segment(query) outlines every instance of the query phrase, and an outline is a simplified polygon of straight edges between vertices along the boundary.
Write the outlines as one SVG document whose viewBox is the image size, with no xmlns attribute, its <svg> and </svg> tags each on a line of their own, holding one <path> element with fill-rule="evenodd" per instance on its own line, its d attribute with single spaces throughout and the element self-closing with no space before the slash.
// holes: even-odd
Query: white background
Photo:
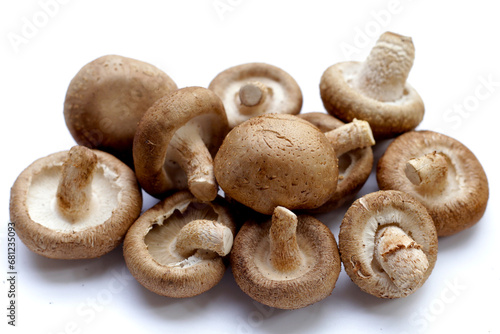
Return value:
<svg viewBox="0 0 500 334">
<path fill-rule="evenodd" d="M 147 332 L 260 333 L 369 333 L 439 333 L 443 332 L 480 333 L 499 332 L 498 307 L 500 276 L 498 257 L 499 223 L 497 157 L 500 92 L 499 43 L 500 22 L 497 8 L 491 0 L 459 1 L 283 1 L 241 0 L 165 1 L 25 0 L 2 2 L 0 6 L 1 37 L 0 88 L 2 174 L 0 191 L 1 225 L 0 230 L 2 274 L 0 318 L 3 333 L 48 333 Z M 408 81 L 419 91 L 426 105 L 425 119 L 418 128 L 439 131 L 458 139 L 474 152 L 486 170 L 490 187 L 489 205 L 483 219 L 473 228 L 440 240 L 438 259 L 433 273 L 421 289 L 407 298 L 396 300 L 377 299 L 361 291 L 343 271 L 331 296 L 307 308 L 291 311 L 272 309 L 252 301 L 236 286 L 230 270 L 213 290 L 194 298 L 176 300 L 158 296 L 148 291 L 132 279 L 124 263 L 121 247 L 99 259 L 80 261 L 51 260 L 32 253 L 18 239 L 16 269 L 18 273 L 17 328 L 7 327 L 7 248 L 6 244 L 10 188 L 20 172 L 37 158 L 71 147 L 74 143 L 65 125 L 62 111 L 67 85 L 83 65 L 104 54 L 117 54 L 149 62 L 163 70 L 181 87 L 197 85 L 206 87 L 219 72 L 231 66 L 254 61 L 266 62 L 283 68 L 298 81 L 304 96 L 303 112 L 324 111 L 319 94 L 319 80 L 326 67 L 340 61 L 364 59 L 380 34 L 387 30 L 413 37 L 417 55 Z M 336 238 L 345 207 L 318 218 L 330 227 Z M 359 195 L 378 190 L 372 174 Z M 373 149 L 378 160 L 388 142 L 381 142 Z M 145 209 L 155 202 L 146 196 Z"/>
</svg>

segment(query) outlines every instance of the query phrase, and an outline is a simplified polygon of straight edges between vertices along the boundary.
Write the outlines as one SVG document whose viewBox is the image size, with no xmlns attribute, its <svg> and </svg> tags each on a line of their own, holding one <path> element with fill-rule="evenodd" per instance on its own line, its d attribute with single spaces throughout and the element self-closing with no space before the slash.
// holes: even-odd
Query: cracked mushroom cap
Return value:
<svg viewBox="0 0 500 334">
<path fill-rule="evenodd" d="M 216 93 L 223 101 L 226 111 L 229 123 L 231 129 L 237 125 L 252 117 L 264 114 L 271 114 L 275 113 L 288 114 L 298 114 L 301 110 L 303 98 L 300 88 L 295 80 L 285 71 L 275 66 L 264 63 L 248 63 L 229 68 L 219 74 L 213 79 L 208 88 Z"/>
<path fill-rule="evenodd" d="M 213 202 L 199 202 L 189 191 L 180 191 L 171 196 L 166 198 L 141 215 L 137 221 L 133 224 L 126 236 L 124 243 L 124 256 L 127 267 L 140 284 L 149 290 L 159 295 L 176 298 L 182 298 L 196 296 L 214 287 L 222 278 L 226 269 L 223 257 L 229 253 L 231 249 L 235 232 L 235 227 L 228 208 L 223 199 L 219 197 Z"/>
<path fill-rule="evenodd" d="M 425 109 L 423 101 L 415 89 L 406 82 L 413 63 L 415 50 L 411 38 L 387 32 L 382 34 L 367 59 L 363 62 L 348 61 L 335 64 L 326 69 L 320 80 L 320 94 L 325 108 L 329 113 L 345 122 L 350 122 L 354 119 L 364 120 L 369 122 L 376 139 L 389 138 L 414 129 L 422 121 Z"/>
<path fill-rule="evenodd" d="M 356 200 L 347 211 L 341 223 L 339 235 L 339 249 L 345 270 L 353 282 L 366 292 L 380 298 L 398 298 L 410 295 L 423 285 L 431 273 L 436 262 L 438 249 L 438 240 L 436 230 L 432 219 L 423 205 L 408 194 L 398 191 L 378 191 L 366 195 Z"/>
<path fill-rule="evenodd" d="M 339 175 L 337 187 L 331 198 L 323 205 L 315 209 L 309 210 L 310 213 L 324 213 L 335 209 L 352 200 L 366 182 L 371 172 L 373 165 L 373 152 L 371 147 L 365 147 L 352 150 L 338 156 L 338 161 Z M 308 121 L 319 128 L 324 133 L 338 128 L 346 124 L 330 115 L 319 112 L 312 112 L 297 115 L 299 117 Z"/>
<path fill-rule="evenodd" d="M 55 153 L 35 161 L 18 176 L 11 190 L 10 209 L 11 220 L 15 225 L 17 235 L 30 250 L 46 257 L 60 259 L 78 259 L 98 257 L 110 251 L 122 242 L 128 229 L 139 215 L 142 207 L 142 195 L 133 171 L 122 162 L 110 154 L 80 146 L 75 146 L 71 150 Z"/>
<path fill-rule="evenodd" d="M 135 170 L 136 174 L 143 189 L 151 195 L 160 198 L 166 196 L 176 190 L 189 189 L 199 200 L 212 201 L 217 195 L 218 187 L 213 172 L 213 158 L 228 131 L 227 120 L 222 102 L 212 91 L 201 87 L 187 87 L 175 91 L 155 102 L 147 111 L 138 126 L 134 140 L 133 151 Z"/>
<path fill-rule="evenodd" d="M 228 133 L 214 159 L 214 169 L 216 178 L 220 186 L 228 196 L 260 213 L 271 215 L 277 205 L 292 209 L 311 209 L 321 206 L 330 198 L 336 187 L 338 175 L 337 160 L 334 149 L 326 137 L 312 124 L 294 115 L 280 114 L 270 114 L 255 117 L 235 127 Z"/>
<path fill-rule="evenodd" d="M 327 226 L 311 216 L 305 215 L 297 216 L 287 209 L 282 207 L 277 207 L 274 211 L 272 218 L 264 222 L 251 220 L 245 223 L 237 234 L 230 256 L 232 272 L 239 287 L 248 295 L 255 300 L 266 305 L 282 309 L 296 309 L 308 306 L 329 296 L 333 291 L 341 269 L 340 258 L 335 238 Z"/>
<path fill-rule="evenodd" d="M 67 127 L 77 144 L 102 150 L 115 155 L 132 167 L 132 150 L 133 140 L 138 122 L 149 107 L 158 99 L 176 89 L 176 84 L 168 75 L 153 65 L 138 60 L 117 55 L 107 55 L 96 59 L 82 67 L 71 81 L 67 90 L 64 105 L 64 115 Z"/>
<path fill-rule="evenodd" d="M 489 195 L 488 181 L 482 165 L 471 151 L 457 140 L 442 134 L 431 131 L 411 131 L 397 138 L 390 144 L 378 163 L 377 170 L 377 182 L 381 189 L 391 189 L 403 191 L 412 195 L 425 206 L 433 219 L 439 236 L 452 235 L 472 226 L 478 222 L 485 212 Z"/>
</svg>

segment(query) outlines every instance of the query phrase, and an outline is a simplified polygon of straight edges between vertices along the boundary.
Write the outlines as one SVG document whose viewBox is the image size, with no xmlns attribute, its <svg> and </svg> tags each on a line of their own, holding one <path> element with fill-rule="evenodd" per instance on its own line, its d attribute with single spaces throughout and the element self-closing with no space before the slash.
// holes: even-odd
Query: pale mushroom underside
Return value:
<svg viewBox="0 0 500 334">
<path fill-rule="evenodd" d="M 56 194 L 60 178 L 63 161 L 44 168 L 38 173 L 33 175 L 31 184 L 27 196 L 26 201 L 30 216 L 33 221 L 52 230 L 62 232 L 76 232 L 105 223 L 112 215 L 114 209 L 119 205 L 119 196 L 121 188 L 119 176 L 113 171 L 104 165 L 98 164 L 93 178 L 92 187 L 92 198 L 89 211 L 87 215 L 81 219 L 74 222 L 69 221 L 63 217 L 57 208 L 56 201 Z"/>
</svg>

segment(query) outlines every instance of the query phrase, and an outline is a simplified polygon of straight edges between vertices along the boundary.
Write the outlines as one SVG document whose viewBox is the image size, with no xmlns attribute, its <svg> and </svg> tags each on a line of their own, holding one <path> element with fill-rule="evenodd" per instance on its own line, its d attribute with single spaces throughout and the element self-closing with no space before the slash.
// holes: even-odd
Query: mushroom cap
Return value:
<svg viewBox="0 0 500 334">
<path fill-rule="evenodd" d="M 228 208 L 223 199 L 219 197 L 213 202 L 200 203 L 189 191 L 180 191 L 161 201 L 141 215 L 128 231 L 124 243 L 124 257 L 128 268 L 139 283 L 149 290 L 157 294 L 168 297 L 181 298 L 196 296 L 212 288 L 222 279 L 226 268 L 223 258 L 208 251 L 201 251 L 188 258 L 184 258 L 174 251 L 175 238 L 183 226 L 196 219 L 206 219 L 215 220 L 231 229 L 234 236 L 235 228 Z"/>
<path fill-rule="evenodd" d="M 269 95 L 266 100 L 265 111 L 266 114 L 280 113 L 281 114 L 298 114 L 302 107 L 303 98 L 301 90 L 294 78 L 282 69 L 275 66 L 264 63 L 248 63 L 231 67 L 220 73 L 211 81 L 208 88 L 216 93 L 222 99 L 227 114 L 229 125 L 231 129 L 246 120 L 252 117 L 252 115 L 244 115 L 239 112 L 239 107 L 241 103 L 239 96 L 239 92 L 240 88 L 249 82 L 253 82 L 257 81 L 267 86 Z"/>
<path fill-rule="evenodd" d="M 239 287 L 248 295 L 255 300 L 266 305 L 282 309 L 296 309 L 304 307 L 324 299 L 332 293 L 341 270 L 340 258 L 336 241 L 328 227 L 312 216 L 304 215 L 299 215 L 297 226 L 297 242 L 304 255 L 304 262 L 298 270 L 288 274 L 280 273 L 274 270 L 267 259 L 270 247 L 269 240 L 269 230 L 271 226 L 271 221 L 261 221 L 251 220 L 245 223 L 236 236 L 230 256 L 232 272 Z"/>
<path fill-rule="evenodd" d="M 57 188 L 62 170 L 68 151 L 59 152 L 36 160 L 20 174 L 11 188 L 10 209 L 11 220 L 15 225 L 17 234 L 26 246 L 34 252 L 49 258 L 62 259 L 81 259 L 98 257 L 112 250 L 121 243 L 128 229 L 140 214 L 142 206 L 142 195 L 134 173 L 129 167 L 112 155 L 98 150 L 93 150 L 98 160 L 92 183 L 93 195 L 91 206 L 91 211 L 84 219 L 74 222 L 68 222 L 58 211 L 55 205 Z"/>
<path fill-rule="evenodd" d="M 401 291 L 391 280 L 374 258 L 374 242 L 377 231 L 387 226 L 398 226 L 408 235 L 412 237 L 421 247 L 427 258 L 429 265 L 420 283 L 412 292 L 420 288 L 432 272 L 437 258 L 438 246 L 438 240 L 435 227 L 431 218 L 422 204 L 406 193 L 391 190 L 387 191 L 379 191 L 368 194 L 356 200 L 347 211 L 341 223 L 339 235 L 339 250 L 345 270 L 353 282 L 366 292 L 380 298 L 398 298 L 406 296 L 410 293 Z"/>
<path fill-rule="evenodd" d="M 336 189 L 331 198 L 324 204 L 316 209 L 308 210 L 309 213 L 324 213 L 335 209 L 352 200 L 363 186 L 370 175 L 373 165 L 373 151 L 371 147 L 359 149 L 350 151 L 338 156 L 339 177 Z M 310 113 L 299 114 L 298 117 L 307 120 L 320 129 L 324 133 L 337 128 L 345 124 L 331 115 L 319 112 L 308 112 Z"/>
<path fill-rule="evenodd" d="M 66 124 L 72 136 L 78 144 L 91 148 L 96 148 L 115 155 L 131 165 L 132 161 L 132 146 L 137 124 L 145 112 L 156 100 L 177 88 L 175 82 L 165 73 L 151 64 L 137 60 L 117 55 L 107 55 L 96 59 L 82 67 L 71 81 L 67 90 L 64 106 L 64 113 Z"/>
<path fill-rule="evenodd" d="M 433 219 L 439 236 L 451 235 L 470 227 L 478 222 L 485 212 L 489 195 L 489 190 L 487 178 L 482 166 L 476 157 L 470 150 L 457 140 L 442 134 L 431 131 L 412 131 L 402 135 L 391 142 L 386 151 L 379 161 L 377 167 L 377 181 L 380 188 L 386 190 L 390 189 L 399 190 L 411 194 L 425 206 Z M 429 193 L 412 183 L 405 175 L 405 165 L 407 161 L 435 151 L 444 154 L 448 163 L 448 171 L 444 191 Z"/>
<path fill-rule="evenodd" d="M 151 195 L 160 198 L 170 194 L 174 191 L 187 188 L 187 178 L 180 166 L 169 158 L 169 144 L 176 131 L 188 124 L 198 128 L 201 138 L 206 145 L 211 155 L 214 156 L 228 131 L 228 126 L 223 104 L 218 96 L 208 89 L 200 87 L 186 87 L 175 91 L 157 100 L 145 113 L 138 126 L 134 140 L 133 151 L 135 170 L 138 179 L 143 189 Z"/>
<path fill-rule="evenodd" d="M 338 177 L 337 159 L 333 147 L 319 129 L 310 123 L 294 115 L 280 114 L 269 114 L 252 118 L 237 126 L 228 133 L 214 159 L 214 169 L 216 180 L 223 191 L 233 199 L 261 213 L 270 215 L 276 206 L 282 206 L 291 210 L 298 209 L 312 209 L 323 205 L 335 190 Z"/>
<path fill-rule="evenodd" d="M 415 89 L 406 82 L 402 98 L 396 101 L 386 102 L 382 102 L 367 96 L 353 87 L 352 82 L 361 68 L 362 62 L 349 61 L 335 64 L 327 68 L 321 77 L 320 86 L 320 93 L 325 109 L 332 115 L 345 122 L 350 122 L 356 119 L 367 121 L 370 125 L 375 139 L 391 138 L 403 133 L 414 129 L 422 121 L 425 109 L 423 101 Z"/>
</svg>

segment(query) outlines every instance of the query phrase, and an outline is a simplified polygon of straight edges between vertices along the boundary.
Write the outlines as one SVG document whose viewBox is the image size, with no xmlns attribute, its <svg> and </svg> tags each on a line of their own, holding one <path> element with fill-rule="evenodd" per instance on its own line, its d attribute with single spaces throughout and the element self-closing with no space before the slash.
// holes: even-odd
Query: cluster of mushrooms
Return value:
<svg viewBox="0 0 500 334">
<path fill-rule="evenodd" d="M 489 194 L 486 174 L 473 153 L 455 139 L 430 131 L 414 131 L 425 115 L 422 99 L 406 81 L 414 59 L 414 48 L 411 38 L 388 32 L 382 35 L 364 62 L 343 62 L 327 68 L 320 80 L 320 94 L 327 113 L 301 113 L 302 93 L 296 81 L 282 69 L 263 63 L 249 63 L 230 68 L 217 75 L 208 87 L 178 87 L 168 75 L 148 63 L 115 55 L 101 57 L 84 66 L 70 82 L 64 105 L 65 123 L 78 145 L 35 161 L 20 174 L 11 190 L 10 213 L 19 237 L 29 249 L 48 258 L 67 259 L 98 258 L 123 243 L 124 260 L 132 275 L 146 288 L 162 296 L 181 298 L 198 295 L 218 284 L 229 264 L 239 287 L 252 298 L 264 304 L 281 309 L 299 309 L 331 295 L 343 265 L 345 271 L 362 290 L 380 298 L 402 298 L 416 291 L 428 278 L 436 262 L 439 237 L 455 234 L 475 224 L 484 214 Z M 377 139 L 393 139 L 375 168 L 380 190 L 353 200 L 369 176 L 374 163 L 372 147 Z M 351 202 L 341 224 L 338 243 L 328 227 L 312 215 L 333 210 Z M 160 201 L 142 214 L 142 190 Z"/>
</svg>

